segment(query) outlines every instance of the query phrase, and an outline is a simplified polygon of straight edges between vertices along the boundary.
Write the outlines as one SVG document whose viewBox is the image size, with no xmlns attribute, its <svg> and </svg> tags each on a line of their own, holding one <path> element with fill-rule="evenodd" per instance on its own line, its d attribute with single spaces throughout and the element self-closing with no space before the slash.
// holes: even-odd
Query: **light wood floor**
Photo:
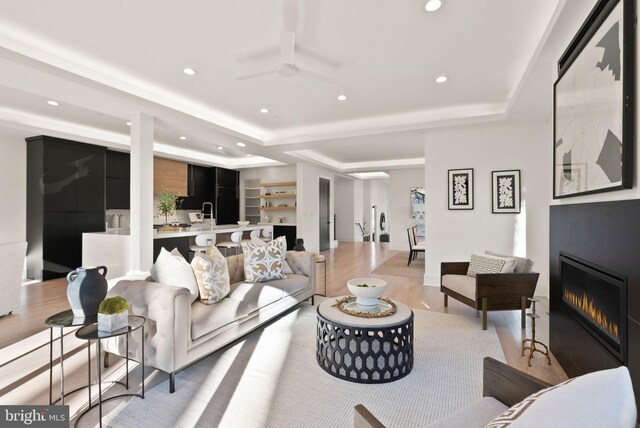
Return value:
<svg viewBox="0 0 640 428">
<path fill-rule="evenodd" d="M 372 243 L 353 243 L 341 242 L 338 248 L 324 252 L 327 259 L 327 296 L 331 297 L 349 294 L 345 284 L 349 278 L 368 276 L 378 277 L 386 280 L 389 286 L 387 295 L 403 302 L 413 308 L 473 317 L 479 317 L 477 311 L 449 298 L 449 308 L 444 308 L 442 295 L 437 287 L 424 287 L 422 278 L 370 274 L 374 269 L 389 258 L 399 253 L 388 249 L 388 244 Z M 22 307 L 12 315 L 0 318 L 0 349 L 45 330 L 44 321 L 48 316 L 69 308 L 66 296 L 66 280 L 61 279 L 23 286 Z M 489 321 L 495 324 L 508 363 L 513 366 L 554 384 L 567 378 L 553 357 L 551 367 L 541 355 L 536 355 L 532 361 L 532 367 L 526 367 L 526 357 L 520 357 L 520 344 L 525 333 L 520 328 L 520 318 L 519 311 L 489 312 Z M 548 343 L 548 302 L 545 298 L 539 305 L 538 312 L 541 316 L 537 325 L 537 335 L 539 340 Z M 482 331 L 478 330 L 478 340 L 482 340 Z M 531 334 L 528 327 L 526 334 Z"/>
</svg>

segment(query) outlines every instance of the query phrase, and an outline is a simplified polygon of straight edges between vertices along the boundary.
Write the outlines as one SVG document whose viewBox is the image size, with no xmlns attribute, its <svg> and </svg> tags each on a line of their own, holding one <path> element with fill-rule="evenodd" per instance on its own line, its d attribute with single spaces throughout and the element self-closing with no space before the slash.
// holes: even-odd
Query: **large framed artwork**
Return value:
<svg viewBox="0 0 640 428">
<path fill-rule="evenodd" d="M 448 210 L 474 210 L 474 202 L 473 187 L 474 183 L 473 174 L 473 169 L 464 169 L 448 170 Z"/>
<path fill-rule="evenodd" d="M 554 199 L 624 189 L 632 187 L 633 172 L 635 81 L 635 67 L 634 0 L 601 0 L 597 4 L 558 62 L 559 77 L 554 86 Z"/>
<path fill-rule="evenodd" d="M 507 214 L 520 213 L 521 197 L 520 170 L 508 170 L 504 171 L 492 171 L 492 213 L 497 214 Z"/>
</svg>

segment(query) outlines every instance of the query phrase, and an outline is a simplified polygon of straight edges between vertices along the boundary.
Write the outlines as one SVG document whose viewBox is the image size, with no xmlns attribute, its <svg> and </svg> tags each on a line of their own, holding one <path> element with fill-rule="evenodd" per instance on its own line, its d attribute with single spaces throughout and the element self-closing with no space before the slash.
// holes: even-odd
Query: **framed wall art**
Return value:
<svg viewBox="0 0 640 428">
<path fill-rule="evenodd" d="M 499 214 L 505 213 L 506 214 L 520 213 L 521 195 L 520 170 L 507 170 L 503 171 L 492 171 L 492 213 Z"/>
<path fill-rule="evenodd" d="M 473 188 L 474 184 L 473 169 L 464 169 L 448 170 L 448 210 L 474 210 L 474 201 Z"/>
<path fill-rule="evenodd" d="M 634 0 L 601 0 L 597 4 L 558 62 L 558 78 L 554 86 L 554 182 L 553 199 L 631 188 L 633 175 L 633 138 L 635 93 L 635 61 Z"/>
</svg>

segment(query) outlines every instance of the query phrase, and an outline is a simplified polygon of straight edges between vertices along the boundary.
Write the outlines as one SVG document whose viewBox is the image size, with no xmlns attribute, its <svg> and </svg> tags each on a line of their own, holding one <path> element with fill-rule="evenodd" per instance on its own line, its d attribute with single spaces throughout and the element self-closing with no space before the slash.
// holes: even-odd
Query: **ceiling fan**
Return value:
<svg viewBox="0 0 640 428">
<path fill-rule="evenodd" d="M 275 68 L 245 75 L 238 76 L 237 80 L 247 80 L 270 75 L 278 75 L 284 77 L 299 77 L 317 81 L 326 84 L 335 84 L 337 80 L 319 73 L 299 67 L 295 62 L 295 44 L 296 35 L 293 30 L 296 28 L 297 6 L 296 1 L 292 0 L 282 0 L 283 24 L 280 40 L 280 62 Z"/>
<path fill-rule="evenodd" d="M 336 83 L 336 79 L 324 75 L 313 71 L 301 68 L 295 64 L 294 60 L 295 50 L 295 33 L 291 31 L 281 30 L 280 58 L 280 63 L 273 69 L 236 77 L 239 80 L 246 80 L 271 75 L 278 75 L 284 77 L 299 77 L 317 81 L 326 84 L 332 84 Z"/>
</svg>

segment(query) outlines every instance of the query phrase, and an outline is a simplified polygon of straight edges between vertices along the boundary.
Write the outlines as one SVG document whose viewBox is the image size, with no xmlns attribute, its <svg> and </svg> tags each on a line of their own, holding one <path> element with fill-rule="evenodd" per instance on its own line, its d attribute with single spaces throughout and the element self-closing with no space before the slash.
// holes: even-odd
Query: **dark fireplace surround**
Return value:
<svg viewBox="0 0 640 428">
<path fill-rule="evenodd" d="M 640 395 L 640 200 L 630 200 L 594 203 L 553 205 L 550 209 L 550 349 L 570 378 L 591 372 L 625 365 L 629 368 L 638 406 Z"/>
</svg>

